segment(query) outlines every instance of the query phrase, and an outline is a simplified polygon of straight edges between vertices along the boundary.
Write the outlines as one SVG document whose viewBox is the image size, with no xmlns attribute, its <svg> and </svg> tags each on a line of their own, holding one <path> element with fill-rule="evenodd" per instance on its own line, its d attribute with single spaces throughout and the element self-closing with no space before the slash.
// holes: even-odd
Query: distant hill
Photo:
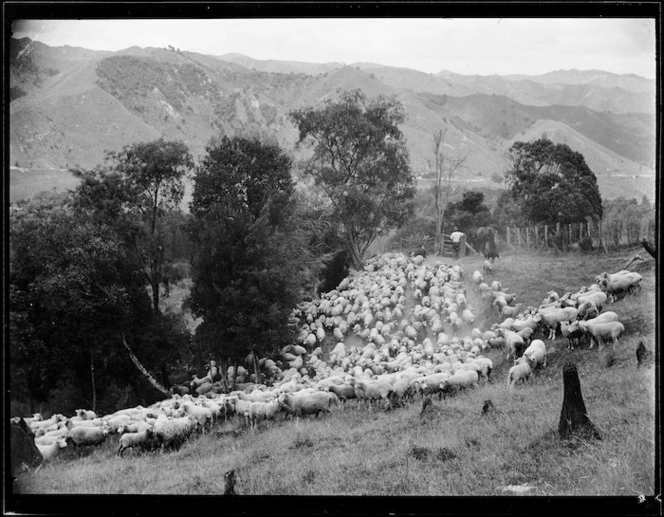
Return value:
<svg viewBox="0 0 664 517">
<path fill-rule="evenodd" d="M 455 182 L 499 188 L 493 179 L 505 172 L 507 149 L 516 140 L 527 140 L 546 135 L 555 141 L 565 141 L 583 155 L 600 180 L 600 188 L 604 196 L 621 195 L 624 177 L 639 177 L 629 185 L 634 194 L 654 196 L 655 127 L 654 82 L 635 76 L 618 76 L 601 72 L 558 71 L 540 76 L 465 76 L 448 72 L 434 74 L 368 63 L 305 63 L 293 61 L 258 60 L 235 54 L 212 56 L 173 49 L 131 47 L 117 52 L 100 52 L 71 47 L 52 47 L 25 39 L 11 40 L 9 60 L 11 96 L 10 111 L 10 164 L 24 168 L 58 169 L 79 166 L 90 168 L 102 162 L 106 150 L 118 150 L 124 145 L 161 137 L 185 141 L 195 158 L 203 155 L 210 139 L 221 134 L 255 136 L 278 144 L 297 159 L 305 151 L 295 148 L 298 134 L 288 115 L 292 109 L 319 104 L 346 89 L 361 88 L 367 96 L 394 95 L 405 106 L 406 120 L 402 127 L 407 142 L 412 168 L 417 176 L 425 178 L 431 172 L 432 134 L 440 128 L 446 129 L 446 149 L 466 155 L 465 168 L 458 172 Z"/>
</svg>

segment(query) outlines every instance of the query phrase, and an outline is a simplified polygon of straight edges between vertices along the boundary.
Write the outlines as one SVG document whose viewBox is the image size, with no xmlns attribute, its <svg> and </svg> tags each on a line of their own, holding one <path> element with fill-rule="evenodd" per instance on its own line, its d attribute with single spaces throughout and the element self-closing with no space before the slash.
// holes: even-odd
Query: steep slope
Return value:
<svg viewBox="0 0 664 517">
<path fill-rule="evenodd" d="M 584 107 L 558 106 L 530 106 L 521 104 L 505 96 L 477 94 L 465 97 L 440 96 L 424 93 L 419 97 L 442 116 L 455 116 L 472 125 L 478 131 L 490 138 L 494 137 L 506 139 L 525 131 L 537 120 L 558 120 L 609 149 L 631 160 L 650 165 L 654 164 L 654 117 L 644 114 L 623 114 L 599 113 Z"/>
<path fill-rule="evenodd" d="M 10 154 L 12 164 L 19 163 L 22 167 L 45 168 L 57 168 L 78 165 L 89 169 L 102 162 L 104 150 L 114 151 L 134 142 L 152 140 L 161 136 L 158 132 L 140 119 L 126 110 L 120 102 L 97 86 L 86 91 L 67 96 L 53 96 L 31 106 L 17 109 L 11 113 Z"/>
<path fill-rule="evenodd" d="M 645 95 L 647 80 L 635 77 L 608 77 L 606 87 L 594 85 L 598 74 L 552 74 L 548 83 L 537 83 L 534 77 L 466 76 L 450 73 L 426 74 L 412 70 L 362 62 L 349 66 L 333 63 L 321 65 L 274 61 L 258 66 L 245 56 L 210 56 L 173 49 L 131 47 L 115 53 L 89 51 L 70 47 L 51 47 L 26 40 L 13 41 L 9 83 L 13 87 L 10 108 L 10 157 L 12 165 L 27 167 L 63 168 L 76 164 L 90 168 L 102 162 L 105 150 L 116 150 L 129 143 L 161 137 L 182 140 L 196 158 L 202 156 L 210 140 L 222 134 L 253 136 L 277 143 L 297 160 L 308 152 L 295 146 L 299 134 L 288 116 L 293 109 L 317 105 L 338 95 L 341 90 L 360 89 L 371 99 L 379 95 L 394 96 L 405 106 L 406 119 L 402 127 L 415 175 L 425 178 L 431 172 L 433 153 L 432 135 L 441 128 L 447 131 L 445 145 L 451 154 L 467 157 L 453 181 L 498 186 L 491 179 L 506 169 L 506 152 L 513 141 L 540 137 L 542 133 L 565 134 L 571 143 L 579 135 L 585 139 L 582 144 L 592 168 L 608 173 L 602 184 L 603 193 L 615 175 L 626 169 L 633 177 L 641 164 L 643 174 L 653 175 L 655 129 L 654 106 L 646 113 L 607 113 L 564 103 L 592 101 L 609 105 L 622 102 L 626 106 Z M 550 98 L 560 99 L 560 105 L 549 105 Z M 562 86 L 553 80 L 578 82 Z M 621 80 L 632 89 L 621 89 Z"/>
</svg>

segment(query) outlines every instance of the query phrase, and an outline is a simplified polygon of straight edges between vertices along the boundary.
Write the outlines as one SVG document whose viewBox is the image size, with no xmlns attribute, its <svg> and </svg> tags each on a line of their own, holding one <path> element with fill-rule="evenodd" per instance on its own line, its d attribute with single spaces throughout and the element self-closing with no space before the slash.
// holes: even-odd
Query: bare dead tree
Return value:
<svg viewBox="0 0 664 517">
<path fill-rule="evenodd" d="M 467 157 L 466 155 L 460 156 L 449 155 L 441 151 L 441 148 L 444 143 L 447 130 L 442 128 L 433 134 L 433 138 L 435 161 L 435 182 L 434 186 L 435 218 L 436 233 L 434 247 L 434 252 L 439 255 L 442 255 L 443 249 L 443 242 L 442 231 L 445 211 L 449 200 L 449 196 L 451 188 L 451 180 L 454 173 L 462 167 Z"/>
</svg>

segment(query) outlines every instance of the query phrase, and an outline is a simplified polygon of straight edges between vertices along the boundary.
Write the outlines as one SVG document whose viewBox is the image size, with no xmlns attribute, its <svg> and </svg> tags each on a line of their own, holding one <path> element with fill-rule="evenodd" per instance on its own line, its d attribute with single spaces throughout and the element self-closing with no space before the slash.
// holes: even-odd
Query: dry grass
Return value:
<svg viewBox="0 0 664 517">
<path fill-rule="evenodd" d="M 442 401 L 437 400 L 421 415 L 421 402 L 393 411 L 363 410 L 350 406 L 324 417 L 277 422 L 254 431 L 247 430 L 236 437 L 226 431 L 241 424 L 234 421 L 218 425 L 211 433 L 189 440 L 179 451 L 168 453 L 128 453 L 125 458 L 116 458 L 117 437 L 85 457 L 75 458 L 68 453 L 38 471 L 21 476 L 18 487 L 22 492 L 48 494 L 222 494 L 224 473 L 234 468 L 239 476 L 237 493 L 251 495 L 352 495 L 489 496 L 499 494 L 502 486 L 527 484 L 535 487 L 531 495 L 653 495 L 655 491 L 655 370 L 653 360 L 637 370 L 635 349 L 641 339 L 651 351 L 654 346 L 654 265 L 640 270 L 644 277 L 642 293 L 611 305 L 627 324 L 625 338 L 613 348 L 613 365 L 606 367 L 598 350 L 578 349 L 568 351 L 562 339 L 547 344 L 549 352 L 548 365 L 527 384 L 511 391 L 506 384 L 507 367 L 502 350 L 489 353 L 496 365 L 490 384 Z M 618 270 L 631 256 L 629 251 L 620 256 L 506 256 L 496 266 L 494 275 L 526 304 L 536 304 L 552 289 L 562 292 L 586 285 L 600 272 Z M 562 367 L 568 358 L 576 362 L 588 415 L 603 436 L 599 441 L 560 441 L 556 433 L 563 398 Z M 482 416 L 483 403 L 490 398 L 497 411 Z M 464 261 L 467 275 L 480 261 L 474 257 Z"/>
</svg>

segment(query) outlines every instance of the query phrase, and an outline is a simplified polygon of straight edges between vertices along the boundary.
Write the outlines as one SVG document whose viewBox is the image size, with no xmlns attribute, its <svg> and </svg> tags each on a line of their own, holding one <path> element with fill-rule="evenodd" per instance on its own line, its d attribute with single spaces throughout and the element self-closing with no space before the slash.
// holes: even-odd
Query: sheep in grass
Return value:
<svg viewBox="0 0 664 517">
<path fill-rule="evenodd" d="M 154 433 L 156 437 L 156 443 L 164 449 L 171 448 L 178 449 L 194 431 L 199 423 L 195 419 L 189 416 L 174 418 L 169 418 L 161 413 L 156 420 L 154 427 Z"/>
<path fill-rule="evenodd" d="M 578 346 L 585 334 L 580 328 L 579 321 L 569 322 L 564 321 L 560 323 L 561 335 L 568 340 L 568 344 L 567 348 L 573 351 L 574 346 Z"/>
<path fill-rule="evenodd" d="M 357 399 L 355 389 L 351 386 L 347 384 L 338 385 L 330 385 L 328 389 L 332 393 L 336 395 L 343 405 L 349 400 L 353 399 Z"/>
<path fill-rule="evenodd" d="M 376 402 L 382 401 L 383 407 L 387 408 L 391 407 L 389 396 L 392 386 L 389 382 L 384 380 L 368 381 L 361 380 L 359 381 L 355 381 L 354 385 L 357 397 L 361 401 L 368 401 L 370 408 Z"/>
<path fill-rule="evenodd" d="M 128 432 L 121 435 L 119 441 L 119 446 L 116 454 L 121 457 L 125 450 L 136 447 L 139 447 L 146 450 L 152 449 L 154 445 L 155 434 L 151 426 L 137 432 Z"/>
<path fill-rule="evenodd" d="M 74 448 L 82 446 L 96 446 L 102 444 L 105 440 L 109 433 L 107 429 L 95 427 L 80 426 L 70 429 L 66 439 L 68 444 L 73 446 Z"/>
<path fill-rule="evenodd" d="M 188 403 L 184 403 L 183 406 L 185 411 L 185 415 L 191 416 L 200 424 L 200 428 L 202 431 L 211 429 L 213 420 L 212 412 L 207 408 Z"/>
<path fill-rule="evenodd" d="M 517 361 L 515 365 L 510 368 L 508 375 L 508 386 L 512 389 L 520 382 L 526 382 L 530 377 L 532 373 L 532 370 L 526 359 L 527 358 L 522 357 Z"/>
<path fill-rule="evenodd" d="M 462 390 L 468 389 L 477 386 L 479 379 L 479 375 L 477 371 L 473 370 L 462 370 L 456 372 L 445 381 L 442 390 L 443 395 L 453 395 Z"/>
<path fill-rule="evenodd" d="M 249 418 L 252 429 L 256 427 L 257 423 L 264 420 L 268 422 L 268 426 L 270 421 L 274 420 L 276 416 L 280 411 L 282 409 L 277 398 L 269 402 L 252 402 L 249 409 Z"/>
<path fill-rule="evenodd" d="M 65 437 L 59 437 L 46 444 L 35 443 L 43 458 L 40 467 L 46 463 L 53 461 L 56 456 L 67 446 L 67 442 Z"/>
<path fill-rule="evenodd" d="M 515 363 L 522 353 L 526 349 L 525 341 L 522 336 L 515 332 L 508 330 L 504 330 L 503 333 L 505 340 L 505 344 L 508 351 L 506 357 L 506 361 L 511 355 Z"/>
<path fill-rule="evenodd" d="M 315 414 L 317 418 L 321 413 L 330 413 L 331 398 L 325 392 L 317 392 L 298 395 L 293 395 L 286 393 L 282 393 L 277 399 L 280 406 L 291 416 L 299 417 L 304 415 Z"/>
<path fill-rule="evenodd" d="M 536 314 L 534 318 L 534 321 L 542 325 L 543 329 L 548 329 L 549 332 L 548 337 L 549 340 L 555 340 L 557 329 L 562 321 L 572 321 L 577 319 L 578 315 L 578 309 L 571 307 L 567 307 L 563 308 L 553 308 L 541 311 Z"/>
<path fill-rule="evenodd" d="M 602 322 L 596 323 L 589 323 L 586 321 L 579 321 L 579 325 L 582 331 L 583 331 L 591 336 L 591 343 L 590 348 L 592 349 L 595 343 L 599 344 L 600 351 L 606 342 L 614 343 L 616 341 L 620 342 L 619 336 L 624 332 L 625 328 L 623 324 L 617 321 Z"/>
<path fill-rule="evenodd" d="M 541 367 L 546 367 L 546 348 L 545 343 L 541 340 L 537 339 L 532 341 L 528 348 L 524 351 L 523 356 L 526 360 L 532 371 L 536 371 Z"/>
</svg>

